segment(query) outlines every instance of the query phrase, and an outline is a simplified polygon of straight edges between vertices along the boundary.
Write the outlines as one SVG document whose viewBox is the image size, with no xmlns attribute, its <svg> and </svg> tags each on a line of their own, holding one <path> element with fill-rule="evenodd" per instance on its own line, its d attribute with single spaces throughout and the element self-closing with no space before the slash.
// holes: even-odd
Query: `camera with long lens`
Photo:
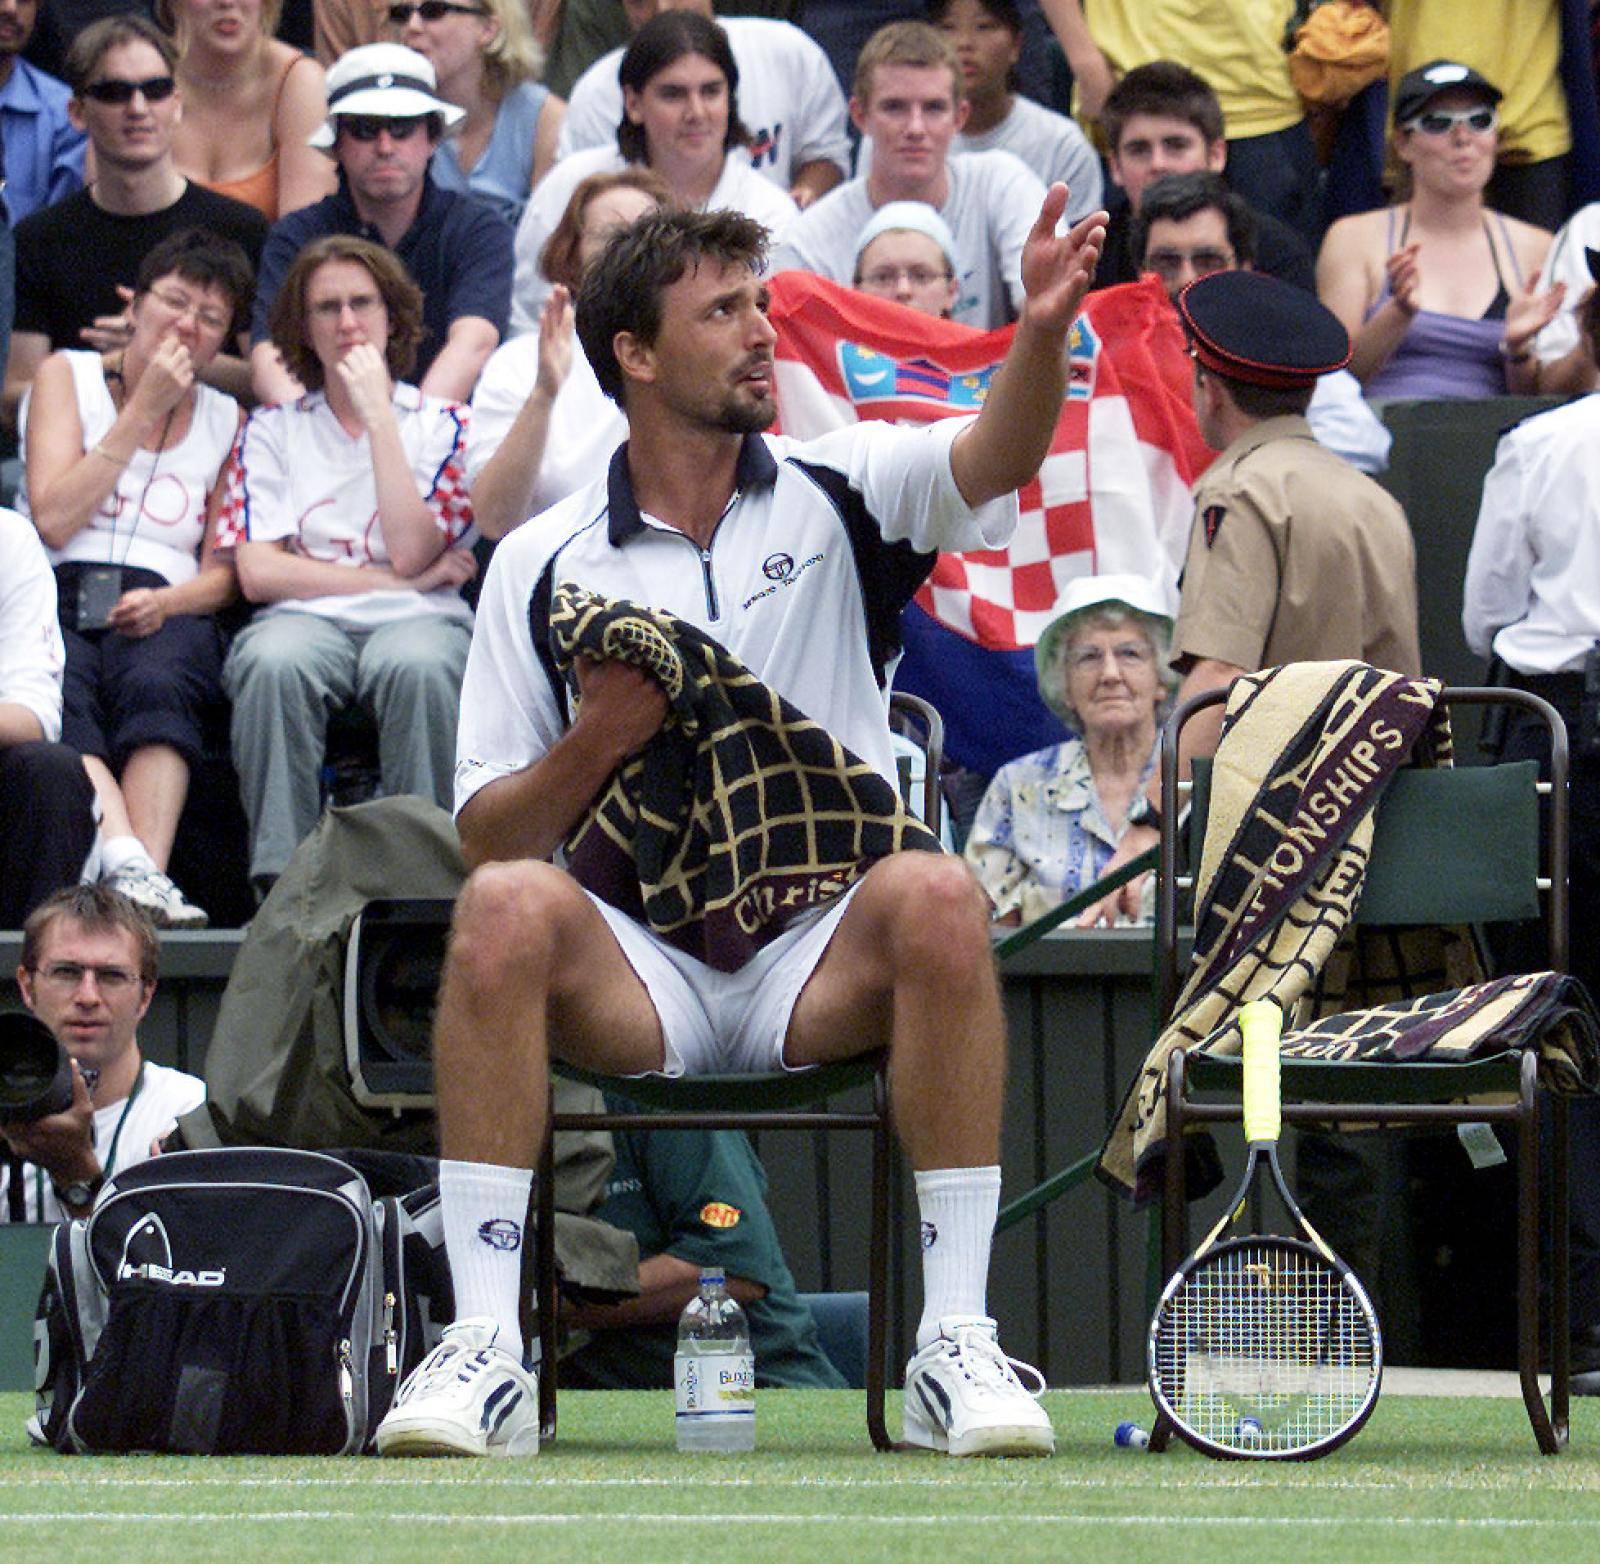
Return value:
<svg viewBox="0 0 1600 1564">
<path fill-rule="evenodd" d="M 73 1090 L 70 1058 L 55 1036 L 36 1016 L 24 1011 L 0 1013 L 0 1121 L 29 1122 L 67 1110 L 72 1104 Z"/>
</svg>

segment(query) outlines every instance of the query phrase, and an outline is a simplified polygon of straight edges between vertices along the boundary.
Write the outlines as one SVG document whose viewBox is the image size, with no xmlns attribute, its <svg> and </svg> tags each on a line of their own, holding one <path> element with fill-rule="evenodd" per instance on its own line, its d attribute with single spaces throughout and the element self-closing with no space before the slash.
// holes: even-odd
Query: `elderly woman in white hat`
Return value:
<svg viewBox="0 0 1600 1564">
<path fill-rule="evenodd" d="M 1081 736 L 1010 762 L 997 772 L 981 803 L 964 853 L 991 897 L 998 922 L 1030 922 L 1095 882 L 1113 856 L 1156 760 L 1160 710 L 1174 682 L 1166 664 L 1172 622 L 1159 589 L 1144 577 L 1127 574 L 1082 578 L 1069 585 L 1036 648 L 1039 690 L 1045 702 Z"/>
<path fill-rule="evenodd" d="M 959 295 L 953 235 L 940 213 L 928 203 L 908 200 L 888 202 L 877 208 L 858 236 L 853 286 L 861 292 L 894 301 L 925 314 L 948 318 Z"/>
</svg>

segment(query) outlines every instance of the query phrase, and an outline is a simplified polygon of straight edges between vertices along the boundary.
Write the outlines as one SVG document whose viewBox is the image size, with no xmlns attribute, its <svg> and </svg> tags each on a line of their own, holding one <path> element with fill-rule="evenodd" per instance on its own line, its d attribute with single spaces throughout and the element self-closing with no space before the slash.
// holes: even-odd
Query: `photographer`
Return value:
<svg viewBox="0 0 1600 1564">
<path fill-rule="evenodd" d="M 71 1106 L 30 1122 L 0 1121 L 10 1158 L 0 1177 L 0 1218 L 53 1222 L 84 1215 L 109 1176 L 154 1154 L 157 1140 L 205 1097 L 204 1083 L 196 1077 L 143 1060 L 136 1032 L 155 992 L 159 947 L 153 924 L 137 905 L 100 883 L 59 890 L 26 919 L 17 981 L 25 1004 L 48 1028 L 71 1059 Z"/>
</svg>

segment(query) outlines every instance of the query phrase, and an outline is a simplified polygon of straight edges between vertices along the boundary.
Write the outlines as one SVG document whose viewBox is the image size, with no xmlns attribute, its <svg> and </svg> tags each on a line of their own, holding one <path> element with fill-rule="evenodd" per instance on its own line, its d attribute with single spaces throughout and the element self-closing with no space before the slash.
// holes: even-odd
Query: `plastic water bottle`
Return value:
<svg viewBox="0 0 1600 1564">
<path fill-rule="evenodd" d="M 1123 1421 L 1117 1425 L 1114 1434 L 1114 1443 L 1118 1448 L 1142 1450 L 1148 1448 L 1150 1435 L 1146 1430 L 1133 1421 Z"/>
<path fill-rule="evenodd" d="M 675 1363 L 676 1441 L 679 1451 L 743 1452 L 755 1449 L 754 1359 L 744 1310 L 726 1291 L 724 1271 L 709 1267 L 700 1271 L 700 1289 L 680 1316 Z"/>
</svg>

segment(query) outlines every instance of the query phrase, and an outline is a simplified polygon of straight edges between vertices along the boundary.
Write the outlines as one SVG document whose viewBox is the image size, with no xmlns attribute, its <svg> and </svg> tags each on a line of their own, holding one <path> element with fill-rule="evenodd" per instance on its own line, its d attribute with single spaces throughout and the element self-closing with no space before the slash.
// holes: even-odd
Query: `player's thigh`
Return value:
<svg viewBox="0 0 1600 1564">
<path fill-rule="evenodd" d="M 784 1059 L 790 1066 L 848 1058 L 889 1044 L 897 983 L 915 976 L 918 966 L 935 967 L 958 981 L 962 970 L 992 967 L 985 895 L 963 862 L 953 855 L 906 851 L 879 861 L 869 870 L 794 1007 L 784 1046 Z"/>
<path fill-rule="evenodd" d="M 483 1008 L 517 1011 L 542 1004 L 547 1021 L 550 1052 L 556 1057 L 607 1073 L 635 1073 L 659 1068 L 663 1055 L 661 1027 L 651 996 L 594 903 L 565 872 L 543 862 L 525 860 L 485 865 L 471 875 L 457 902 L 450 943 L 449 977 L 463 1000 Z M 516 1025 L 517 1016 L 509 1013 L 506 1023 Z"/>
</svg>

